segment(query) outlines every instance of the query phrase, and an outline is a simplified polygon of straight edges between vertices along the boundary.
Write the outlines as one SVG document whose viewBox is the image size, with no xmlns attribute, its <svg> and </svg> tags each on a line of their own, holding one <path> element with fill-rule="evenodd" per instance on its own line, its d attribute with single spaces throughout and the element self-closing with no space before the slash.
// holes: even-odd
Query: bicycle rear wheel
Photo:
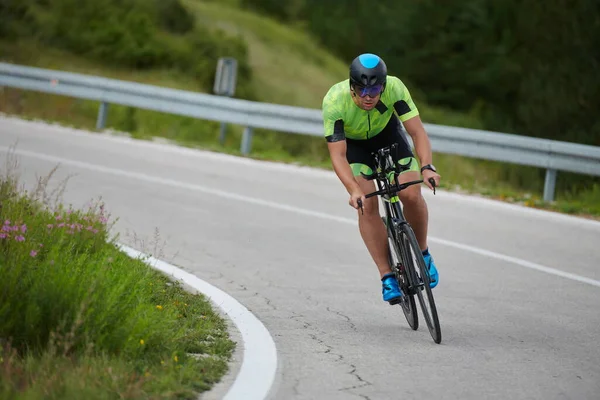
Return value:
<svg viewBox="0 0 600 400">
<path fill-rule="evenodd" d="M 437 309 L 430 285 L 430 277 L 428 269 L 425 264 L 421 251 L 412 228 L 408 224 L 404 224 L 401 229 L 404 240 L 407 259 L 407 267 L 413 270 L 413 276 L 416 276 L 416 282 L 412 282 L 416 287 L 416 293 L 427 325 L 430 333 L 435 343 L 441 343 L 441 330 L 438 316 Z"/>
<path fill-rule="evenodd" d="M 396 279 L 403 294 L 400 304 L 406 319 L 412 330 L 417 330 L 419 325 L 418 316 L 414 294 L 409 292 L 409 280 L 406 274 L 406 260 L 402 257 L 401 248 L 401 244 L 399 241 L 399 235 L 400 231 L 394 223 L 393 226 L 387 228 L 388 236 L 389 250 L 388 255 L 390 266 L 395 275 Z M 392 234 L 392 232 L 396 232 L 396 234 Z"/>
</svg>

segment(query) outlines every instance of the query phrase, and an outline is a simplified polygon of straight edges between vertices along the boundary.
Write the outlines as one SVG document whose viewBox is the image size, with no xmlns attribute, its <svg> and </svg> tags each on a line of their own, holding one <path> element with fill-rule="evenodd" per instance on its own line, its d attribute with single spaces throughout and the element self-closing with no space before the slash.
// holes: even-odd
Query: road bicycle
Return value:
<svg viewBox="0 0 600 400">
<path fill-rule="evenodd" d="M 434 342 L 439 344 L 441 340 L 441 332 L 437 309 L 430 285 L 430 275 L 412 227 L 405 219 L 399 198 L 398 193 L 411 185 L 423 183 L 423 179 L 406 182 L 402 184 L 398 183 L 398 177 L 400 173 L 409 169 L 408 164 L 404 165 L 398 162 L 397 149 L 397 143 L 371 153 L 376 169 L 370 176 L 361 172 L 362 176 L 369 180 L 377 180 L 378 191 L 365 195 L 365 199 L 374 196 L 382 196 L 385 213 L 382 220 L 386 227 L 389 241 L 389 252 L 390 266 L 404 296 L 390 304 L 400 304 L 409 326 L 414 330 L 418 329 L 419 323 L 416 305 L 414 297 L 417 296 L 421 307 L 422 313 Z M 431 177 L 430 182 L 435 190 L 435 181 Z M 362 201 L 358 200 L 362 212 Z"/>
</svg>

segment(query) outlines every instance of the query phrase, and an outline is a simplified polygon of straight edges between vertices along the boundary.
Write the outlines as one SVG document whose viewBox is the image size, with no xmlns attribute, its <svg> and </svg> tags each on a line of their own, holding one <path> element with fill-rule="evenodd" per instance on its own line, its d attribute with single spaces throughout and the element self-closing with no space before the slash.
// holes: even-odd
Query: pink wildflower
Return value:
<svg viewBox="0 0 600 400">
<path fill-rule="evenodd" d="M 57 225 L 57 227 L 61 228 L 65 226 L 65 223 L 61 223 Z"/>
<path fill-rule="evenodd" d="M 37 255 L 37 251 L 35 250 L 31 250 L 30 255 L 32 257 L 36 257 Z"/>
<path fill-rule="evenodd" d="M 0 239 L 5 239 L 8 235 L 6 233 L 2 232 L 0 232 Z"/>
<path fill-rule="evenodd" d="M 25 225 L 24 223 L 21 227 L 21 231 L 22 233 L 26 233 L 27 229 L 26 223 Z"/>
<path fill-rule="evenodd" d="M 55 219 L 58 221 L 62 219 L 62 216 L 61 215 L 57 215 Z"/>
<path fill-rule="evenodd" d="M 93 233 L 96 234 L 100 231 L 97 229 L 93 229 Z"/>
<path fill-rule="evenodd" d="M 48 224 L 47 227 L 49 229 L 51 229 L 55 226 L 52 224 Z"/>
<path fill-rule="evenodd" d="M 11 221 L 10 223 L 10 220 L 5 220 L 4 225 L 10 225 Z"/>
<path fill-rule="evenodd" d="M 15 240 L 19 242 L 21 242 L 25 240 L 24 236 L 20 235 L 19 235 L 15 237 Z"/>
</svg>

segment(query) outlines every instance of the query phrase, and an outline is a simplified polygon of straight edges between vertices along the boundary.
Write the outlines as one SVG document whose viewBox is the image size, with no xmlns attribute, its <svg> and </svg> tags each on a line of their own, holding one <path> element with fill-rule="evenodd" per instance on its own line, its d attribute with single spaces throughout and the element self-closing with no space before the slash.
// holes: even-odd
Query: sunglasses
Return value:
<svg viewBox="0 0 600 400">
<path fill-rule="evenodd" d="M 375 97 L 379 94 L 380 94 L 383 88 L 383 85 L 379 84 L 378 85 L 370 86 L 362 86 L 354 85 L 354 91 L 362 98 L 366 97 L 368 95 L 371 97 Z"/>
</svg>

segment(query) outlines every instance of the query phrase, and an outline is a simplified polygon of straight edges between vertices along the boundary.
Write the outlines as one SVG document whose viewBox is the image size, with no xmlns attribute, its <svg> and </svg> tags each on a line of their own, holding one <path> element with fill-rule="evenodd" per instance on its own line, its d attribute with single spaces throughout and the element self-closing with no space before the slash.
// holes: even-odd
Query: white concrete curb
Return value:
<svg viewBox="0 0 600 400">
<path fill-rule="evenodd" d="M 222 399 L 229 400 L 236 400 L 240 399 L 249 400 L 261 400 L 266 398 L 274 382 L 277 368 L 277 353 L 274 341 L 267 329 L 249 310 L 228 294 L 195 276 L 176 267 L 124 245 L 120 244 L 120 249 L 133 258 L 144 259 L 148 265 L 186 283 L 186 284 L 202 293 L 227 314 L 241 334 L 244 348 L 242 364 L 233 384 Z"/>
</svg>

